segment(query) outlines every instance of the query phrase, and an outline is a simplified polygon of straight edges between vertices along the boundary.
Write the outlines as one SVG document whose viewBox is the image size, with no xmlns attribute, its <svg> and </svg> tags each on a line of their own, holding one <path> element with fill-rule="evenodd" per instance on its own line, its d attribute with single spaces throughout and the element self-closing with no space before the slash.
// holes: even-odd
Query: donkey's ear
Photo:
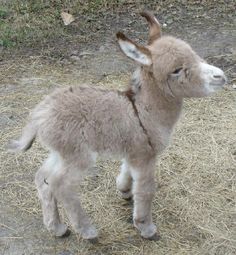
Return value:
<svg viewBox="0 0 236 255">
<path fill-rule="evenodd" d="M 145 11 L 144 11 L 140 13 L 141 15 L 141 16 L 145 17 L 149 24 L 150 30 L 149 28 L 149 32 L 148 45 L 150 45 L 156 40 L 161 37 L 161 26 L 160 24 L 153 14 L 149 12 Z"/>
<path fill-rule="evenodd" d="M 152 63 L 151 55 L 150 51 L 146 48 L 142 46 L 137 45 L 137 44 L 125 36 L 123 33 L 119 32 L 118 31 L 117 36 L 118 42 L 121 49 L 124 53 L 125 55 L 139 63 L 143 65 L 150 66 Z"/>
</svg>

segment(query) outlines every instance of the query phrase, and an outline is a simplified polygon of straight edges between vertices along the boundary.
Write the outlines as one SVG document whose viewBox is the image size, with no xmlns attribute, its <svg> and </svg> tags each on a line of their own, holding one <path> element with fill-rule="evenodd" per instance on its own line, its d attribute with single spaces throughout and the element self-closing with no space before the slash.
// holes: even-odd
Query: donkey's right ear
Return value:
<svg viewBox="0 0 236 255">
<path fill-rule="evenodd" d="M 137 44 L 125 36 L 123 33 L 119 32 L 118 31 L 117 36 L 118 42 L 121 49 L 124 53 L 125 55 L 139 63 L 143 65 L 150 66 L 152 63 L 151 55 L 150 51 L 146 48 L 142 46 L 137 45 Z"/>
</svg>

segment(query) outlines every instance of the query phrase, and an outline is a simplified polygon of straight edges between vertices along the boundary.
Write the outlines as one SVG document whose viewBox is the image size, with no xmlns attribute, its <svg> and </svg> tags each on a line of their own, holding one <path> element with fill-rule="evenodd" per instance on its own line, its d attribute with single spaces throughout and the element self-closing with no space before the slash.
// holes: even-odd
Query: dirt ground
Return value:
<svg viewBox="0 0 236 255">
<path fill-rule="evenodd" d="M 68 238 L 54 238 L 43 226 L 41 209 L 34 184 L 34 174 L 46 156 L 46 151 L 37 143 L 25 154 L 12 155 L 7 152 L 5 147 L 9 140 L 18 136 L 26 121 L 29 111 L 45 95 L 57 87 L 87 83 L 108 88 L 124 89 L 134 68 L 134 64 L 120 53 L 115 40 L 115 32 L 122 30 L 131 37 L 143 42 L 147 36 L 147 24 L 134 12 L 107 13 L 97 21 L 88 21 L 77 31 L 76 25 L 67 28 L 75 31 L 75 39 L 68 41 L 64 38 L 60 38 L 45 45 L 41 44 L 37 47 L 14 50 L 2 51 L 0 66 L 0 131 L 1 135 L 0 160 L 1 164 L 0 169 L 0 255 L 59 255 L 148 254 L 204 254 L 231 255 L 236 254 L 236 106 L 236 90 L 233 85 L 236 84 L 236 23 L 235 16 L 226 7 L 219 10 L 215 8 L 206 10 L 199 3 L 199 8 L 193 10 L 169 6 L 164 10 L 155 11 L 161 23 L 166 25 L 162 33 L 169 33 L 189 42 L 196 51 L 210 63 L 217 65 L 224 70 L 229 80 L 225 89 L 210 98 L 186 100 L 182 117 L 177 127 L 171 146 L 162 156 L 157 165 L 157 178 L 158 188 L 153 207 L 154 219 L 158 226 L 161 234 L 161 241 L 151 242 L 141 238 L 130 222 L 132 206 L 120 198 L 115 187 L 115 178 L 119 169 L 119 162 L 98 161 L 97 171 L 85 180 L 79 189 L 82 203 L 91 216 L 100 232 L 99 243 L 93 245 L 73 233 Z M 64 211 L 61 210 L 62 217 L 67 221 Z"/>
</svg>

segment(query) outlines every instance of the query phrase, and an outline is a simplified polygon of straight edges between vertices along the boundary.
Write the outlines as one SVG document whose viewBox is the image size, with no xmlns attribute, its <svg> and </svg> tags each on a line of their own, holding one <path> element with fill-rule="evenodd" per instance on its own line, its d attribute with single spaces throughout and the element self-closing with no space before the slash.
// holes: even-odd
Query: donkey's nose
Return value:
<svg viewBox="0 0 236 255">
<path fill-rule="evenodd" d="M 214 89 L 218 88 L 222 88 L 222 87 L 226 82 L 227 80 L 225 75 L 223 71 L 219 68 L 212 65 L 207 64 L 202 62 L 200 65 L 201 70 L 202 72 L 202 76 L 206 83 L 214 87 Z"/>
<path fill-rule="evenodd" d="M 201 68 L 203 73 L 206 80 L 208 80 L 208 81 L 210 85 L 223 86 L 226 82 L 226 78 L 224 72 L 219 68 L 212 65 L 210 65 L 206 63 L 201 63 Z"/>
</svg>

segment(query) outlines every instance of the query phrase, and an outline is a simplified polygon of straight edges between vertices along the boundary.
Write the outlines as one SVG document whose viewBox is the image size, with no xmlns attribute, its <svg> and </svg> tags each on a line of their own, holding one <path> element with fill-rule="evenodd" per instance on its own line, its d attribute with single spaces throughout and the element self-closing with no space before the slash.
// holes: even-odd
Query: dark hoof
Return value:
<svg viewBox="0 0 236 255">
<path fill-rule="evenodd" d="M 133 206 L 133 199 L 129 200 L 123 200 L 121 203 L 122 206 L 129 207 Z"/>
<path fill-rule="evenodd" d="M 132 196 L 128 197 L 123 197 L 123 199 L 127 201 L 132 202 L 133 200 Z"/>
<path fill-rule="evenodd" d="M 121 193 L 122 198 L 127 201 L 132 201 L 133 196 L 132 195 L 131 190 L 127 190 L 125 191 L 120 191 Z"/>
<path fill-rule="evenodd" d="M 61 236 L 60 237 L 60 238 L 64 238 L 68 237 L 71 233 L 71 232 L 68 228 L 65 233 Z"/>
<path fill-rule="evenodd" d="M 97 244 L 98 242 L 98 238 L 96 236 L 95 238 L 87 239 L 91 244 Z"/>
<path fill-rule="evenodd" d="M 144 239 L 146 239 L 152 241 L 159 241 L 161 237 L 158 233 L 156 233 L 152 236 Z"/>
</svg>

